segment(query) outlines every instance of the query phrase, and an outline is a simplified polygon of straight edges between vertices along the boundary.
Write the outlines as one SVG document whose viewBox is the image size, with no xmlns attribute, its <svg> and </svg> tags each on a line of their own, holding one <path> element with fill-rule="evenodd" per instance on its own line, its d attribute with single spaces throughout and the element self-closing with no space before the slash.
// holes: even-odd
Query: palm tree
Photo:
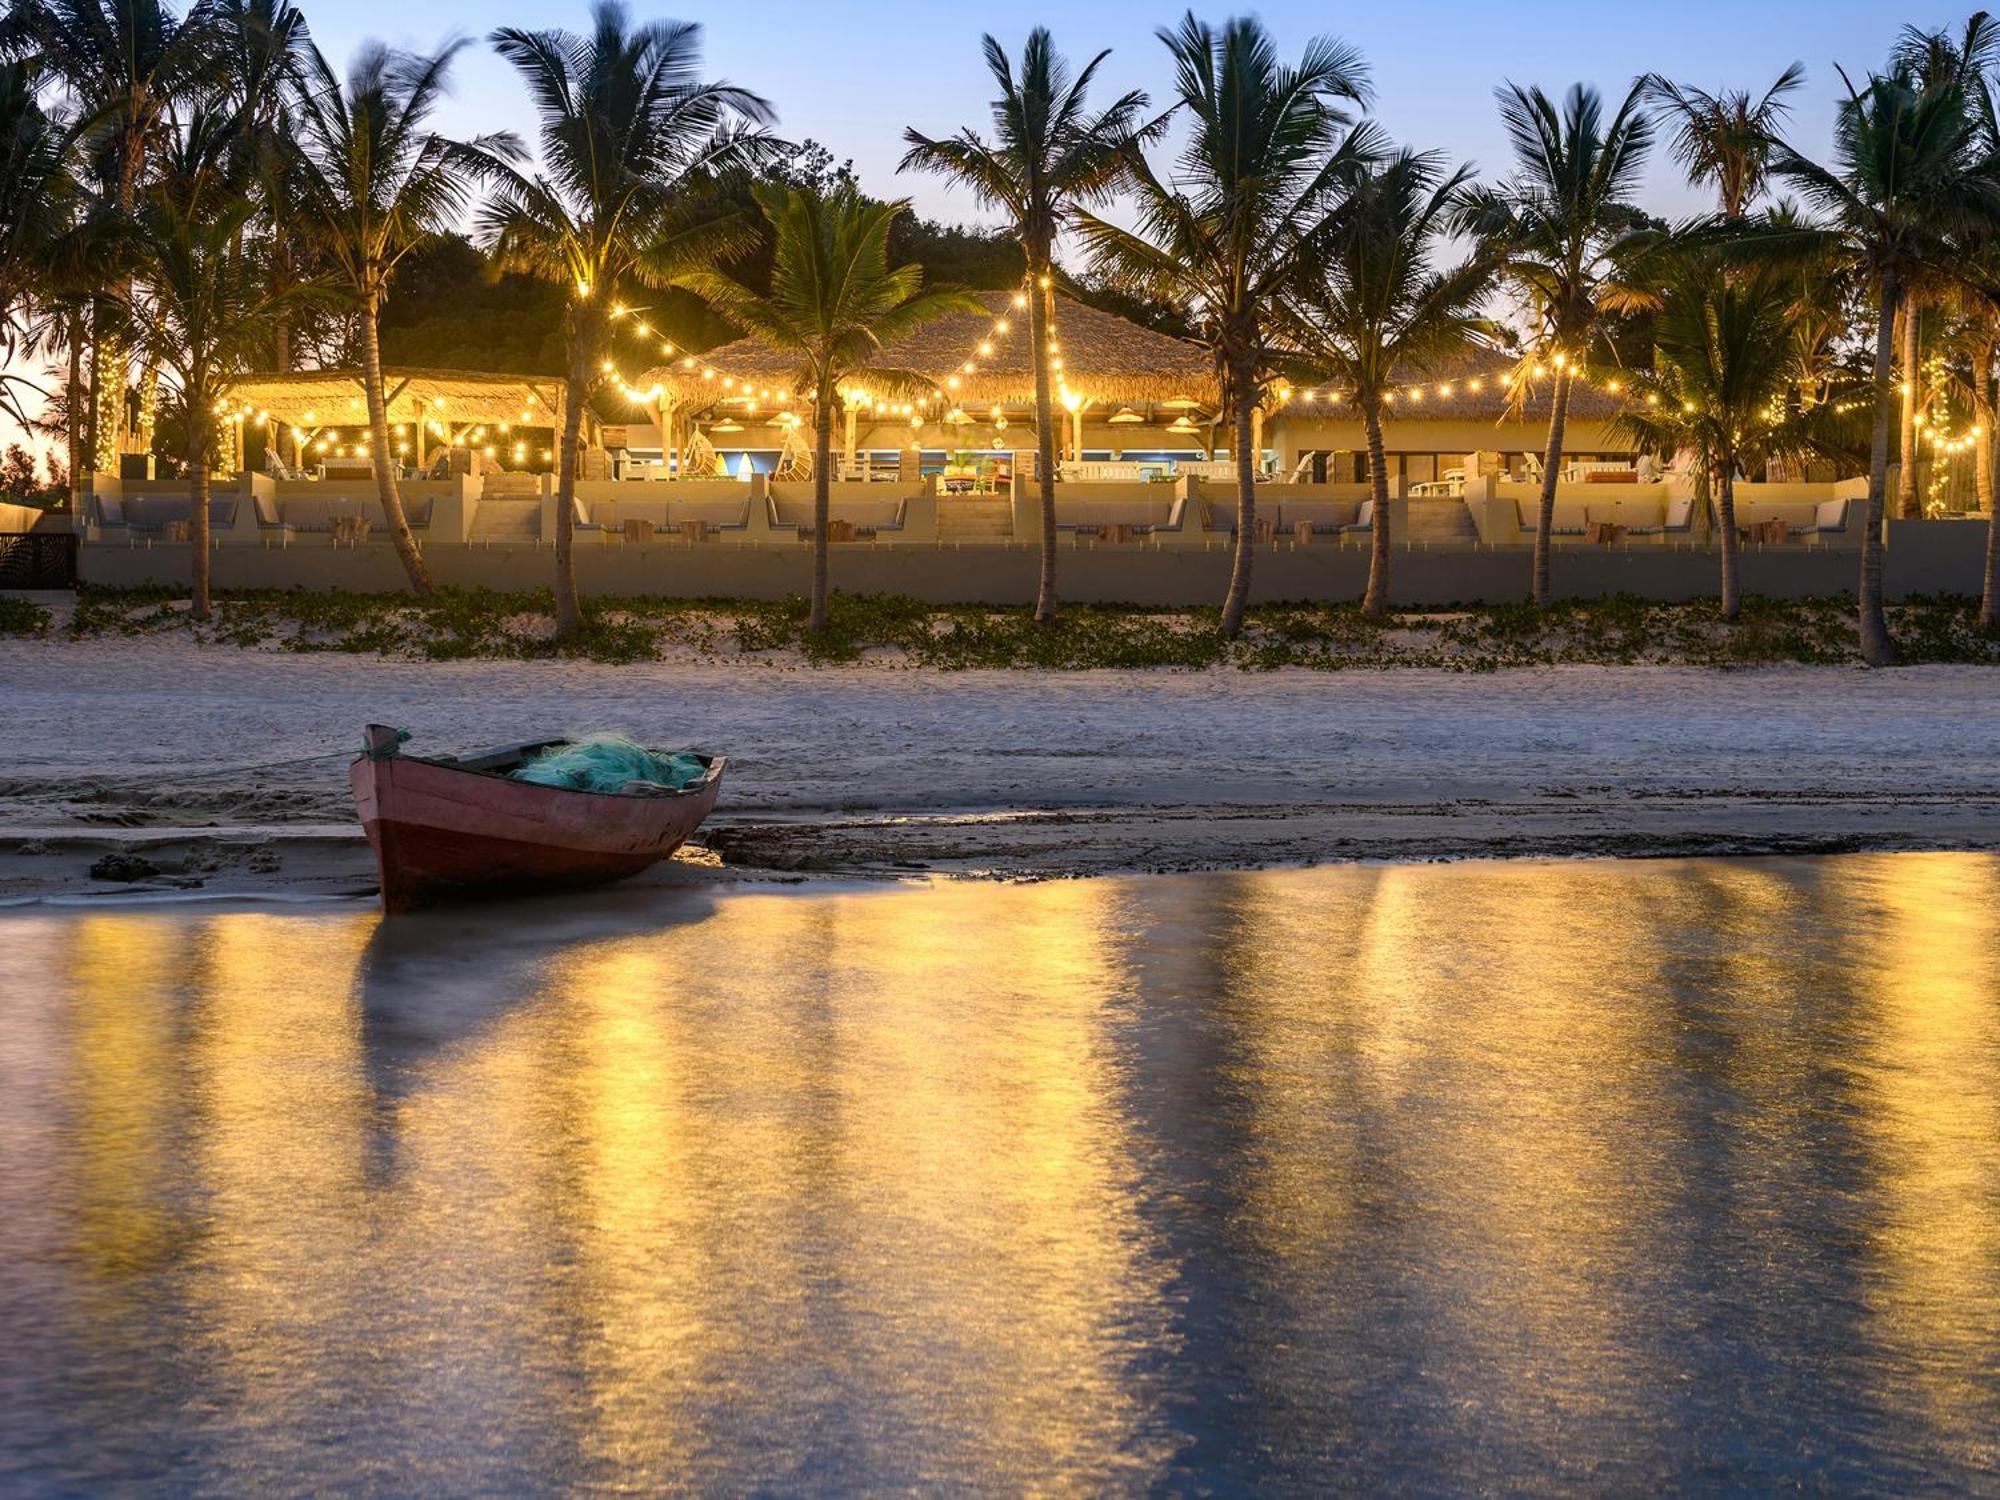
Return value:
<svg viewBox="0 0 2000 1500">
<path fill-rule="evenodd" d="M 1937 263 L 1953 232 L 1974 234 L 2000 219 L 2000 157 L 1981 146 L 1977 120 L 1962 86 L 1953 81 L 1920 88 L 1908 73 L 1872 76 L 1865 90 L 1850 89 L 1837 117 L 1832 168 L 1815 163 L 1781 143 L 1774 143 L 1772 173 L 1797 188 L 1822 221 L 1807 230 L 1775 231 L 1769 248 L 1775 252 L 1788 241 L 1809 254 L 1837 250 L 1873 283 L 1877 307 L 1873 369 L 1875 410 L 1858 594 L 1860 645 L 1865 660 L 1874 665 L 1892 664 L 1897 656 L 1882 610 L 1882 530 L 1890 425 L 1897 394 L 1892 385 L 1894 328 L 1909 280 Z"/>
<path fill-rule="evenodd" d="M 1134 196 L 1139 228 L 1129 231 L 1089 214 L 1077 215 L 1077 226 L 1095 267 L 1115 286 L 1187 310 L 1214 355 L 1234 427 L 1238 498 L 1234 562 L 1220 625 L 1225 637 L 1239 634 L 1250 587 L 1255 528 L 1253 431 L 1268 371 L 1266 325 L 1272 301 L 1296 274 L 1300 247 L 1337 201 L 1354 166 L 1380 153 L 1382 137 L 1368 125 L 1355 126 L 1343 105 L 1367 102 L 1366 69 L 1357 50 L 1326 38 L 1311 42 L 1296 67 L 1282 64 L 1270 33 L 1255 18 L 1232 18 L 1218 32 L 1189 13 L 1176 28 L 1157 33 L 1175 62 L 1177 106 L 1192 126 L 1172 181 L 1161 179 L 1136 149 L 1126 152 L 1126 180 Z"/>
<path fill-rule="evenodd" d="M 449 65 L 464 43 L 451 43 L 430 57 L 400 53 L 371 42 L 355 57 L 344 88 L 316 46 L 306 43 L 301 58 L 303 77 L 296 108 L 297 187 L 308 216 L 317 226 L 321 249 L 359 304 L 362 365 L 377 491 L 391 538 L 415 591 L 426 596 L 435 590 L 401 502 L 396 452 L 391 444 L 379 338 L 380 314 L 395 267 L 408 252 L 459 218 L 469 203 L 469 187 L 493 162 L 514 158 L 519 149 L 512 135 L 495 135 L 460 144 L 427 129 L 427 121 L 445 97 Z"/>
<path fill-rule="evenodd" d="M 846 181 L 825 192 L 762 180 L 750 188 L 775 243 L 770 290 L 765 294 L 718 270 L 696 267 L 679 278 L 726 318 L 799 361 L 793 390 L 813 403 L 815 427 L 813 572 L 810 630 L 821 633 L 827 622 L 830 458 L 833 413 L 848 382 L 865 378 L 878 387 L 920 384 L 914 373 L 880 366 L 880 350 L 937 317 L 954 311 L 983 312 L 983 305 L 967 292 L 923 288 L 921 267 L 910 264 L 889 268 L 889 230 L 907 202 L 872 203 Z"/>
<path fill-rule="evenodd" d="M 254 201 L 218 166 L 234 124 L 197 111 L 174 149 L 175 161 L 138 203 L 131 228 L 143 290 L 128 310 L 141 352 L 164 370 L 177 393 L 188 436 L 184 454 L 189 479 L 193 617 L 205 621 L 210 617 L 209 497 L 219 413 L 232 377 L 242 371 L 263 344 L 267 322 L 276 303 L 259 266 L 241 251 L 241 237 L 257 209 Z M 307 296 L 312 288 L 295 288 L 278 295 L 285 301 Z"/>
<path fill-rule="evenodd" d="M 309 39 L 305 16 L 287 0 L 218 0 L 217 23 L 223 54 L 224 91 L 238 121 L 235 149 L 259 199 L 258 223 L 264 227 L 285 225 L 285 234 L 264 233 L 259 246 L 273 291 L 310 278 L 305 266 L 317 263 L 311 217 L 301 195 L 301 155 L 292 145 L 297 134 L 296 101 Z M 292 368 L 290 316 L 282 312 L 273 319 L 269 367 L 281 371 Z"/>
<path fill-rule="evenodd" d="M 481 214 L 481 227 L 499 265 L 572 288 L 565 323 L 567 368 L 558 468 L 555 607 L 558 637 L 570 640 L 581 627 L 572 553 L 578 441 L 585 403 L 601 370 L 625 287 L 668 284 L 674 276 L 744 243 L 747 226 L 736 218 L 704 216 L 697 190 L 723 172 L 764 162 L 774 143 L 761 129 L 775 118 L 765 100 L 739 87 L 700 79 L 700 26 L 664 21 L 633 27 L 617 0 L 598 0 L 590 35 L 505 28 L 492 34 L 495 47 L 525 80 L 539 117 L 540 172 L 530 176 L 496 160 L 489 169 L 500 189 Z"/>
<path fill-rule="evenodd" d="M 1734 505 L 1736 474 L 1760 469 L 1768 459 L 1798 456 L 1825 449 L 1821 436 L 1836 409 L 1827 402 L 1805 407 L 1795 399 L 1801 384 L 1794 324 L 1806 285 L 1795 267 L 1767 262 L 1744 268 L 1728 268 L 1710 247 L 1699 247 L 1681 254 L 1653 322 L 1654 347 L 1652 369 L 1633 372 L 1632 402 L 1614 425 L 1639 449 L 1653 453 L 1691 449 L 1698 457 L 1702 498 L 1715 506 L 1720 544 L 1721 617 L 1733 622 L 1740 612 L 1739 555 Z"/>
<path fill-rule="evenodd" d="M 220 55 L 221 89 L 236 117 L 239 138 L 237 148 L 262 146 L 288 123 L 290 100 L 310 45 L 305 15 L 288 0 L 214 0 L 215 49 Z"/>
<path fill-rule="evenodd" d="M 101 217 L 128 221 L 134 212 L 150 158 L 166 139 L 170 108 L 201 93 L 212 81 L 211 44 L 214 18 L 210 0 L 195 0 L 185 15 L 178 15 L 161 0 L 18 0 L 4 26 L 9 40 L 23 40 L 40 50 L 47 69 L 73 94 L 89 136 L 86 158 Z M 93 306 L 91 374 L 92 468 L 114 470 L 119 456 L 128 365 L 127 332 L 119 318 L 130 288 L 115 288 Z"/>
<path fill-rule="evenodd" d="M 1555 373 L 1534 550 L 1532 597 L 1539 606 L 1550 599 L 1550 556 L 1556 488 L 1561 469 L 1562 444 L 1574 380 L 1609 315 L 1627 306 L 1617 272 L 1646 221 L 1631 199 L 1653 140 L 1653 127 L 1640 108 L 1646 84 L 1635 83 L 1607 124 L 1598 91 L 1581 84 L 1570 87 L 1561 112 L 1539 87 L 1504 86 L 1496 95 L 1515 159 L 1515 173 L 1501 188 L 1472 193 L 1460 224 L 1483 237 L 1525 297 L 1537 325 L 1538 352 Z"/>
<path fill-rule="evenodd" d="M 1962 88 L 1976 126 L 1968 150 L 1988 154 L 2000 149 L 2000 120 L 1987 78 L 2000 60 L 2000 25 L 1984 10 L 1970 16 L 1956 35 L 1942 29 L 1926 30 L 1910 24 L 1904 27 L 1891 54 L 1890 71 L 1907 75 L 1920 90 L 1953 85 Z M 1907 520 L 1920 517 L 1923 509 L 1918 490 L 1918 413 L 1926 402 L 1923 380 L 1924 310 L 1936 301 L 1950 298 L 1949 278 L 1926 274 L 1922 267 L 1904 277 L 1903 300 L 1898 322 L 1903 389 L 1898 411 L 1896 513 Z"/>
<path fill-rule="evenodd" d="M 1125 149 L 1144 133 L 1139 118 L 1147 103 L 1144 92 L 1128 92 L 1099 113 L 1088 112 L 1086 99 L 1093 77 L 1109 52 L 1100 52 L 1074 77 L 1046 28 L 1036 27 L 1028 36 L 1017 81 L 1006 53 L 990 34 L 983 38 L 984 57 L 1000 94 L 991 107 L 995 139 L 990 144 L 971 129 L 941 141 L 906 129 L 907 152 L 899 169 L 929 171 L 966 184 L 982 205 L 1005 213 L 1023 249 L 1030 288 L 1030 313 L 1042 527 L 1041 573 L 1035 618 L 1052 624 L 1056 614 L 1055 422 L 1048 350 L 1053 244 L 1074 206 L 1103 198 L 1117 182 Z"/>
<path fill-rule="evenodd" d="M 1761 97 L 1753 99 L 1748 90 L 1725 90 L 1715 94 L 1675 83 L 1656 73 L 1644 79 L 1645 96 L 1658 105 L 1674 127 L 1671 151 L 1693 185 L 1714 187 L 1723 220 L 1742 221 L 1763 191 L 1768 177 L 1770 141 L 1790 109 L 1786 98 L 1804 84 L 1805 70 L 1796 62 L 1785 69 Z"/>
<path fill-rule="evenodd" d="M 53 259 L 71 227 L 77 196 L 72 149 L 75 137 L 69 122 L 43 108 L 37 89 L 39 66 L 32 61 L 0 61 L 0 410 L 25 425 L 30 414 L 15 387 L 27 383 L 7 368 L 24 342 L 40 342 L 30 330 L 30 314 L 53 300 L 48 294 Z M 54 326 L 59 330 L 69 325 L 63 319 Z"/>
<path fill-rule="evenodd" d="M 1435 269 L 1437 254 L 1472 171 L 1466 166 L 1446 175 L 1440 154 L 1405 151 L 1355 172 L 1345 200 L 1310 242 L 1296 290 L 1280 300 L 1276 320 L 1281 340 L 1314 369 L 1351 388 L 1368 437 L 1373 504 L 1372 553 L 1363 613 L 1380 616 L 1387 606 L 1390 559 L 1388 484 L 1381 418 L 1392 380 L 1439 369 L 1476 347 L 1492 325 L 1476 313 L 1491 284 L 1492 267 L 1476 256 L 1446 270 Z"/>
<path fill-rule="evenodd" d="M 1978 508 L 1989 520 L 1977 627 L 1987 633 L 2000 632 L 2000 520 L 1996 520 L 1995 425 L 2000 413 L 1995 393 L 1996 362 L 2000 362 L 2000 224 L 1975 237 L 1955 243 L 1942 258 L 1953 267 L 1946 307 L 1951 314 L 1947 342 L 1971 401 L 1974 423 L 1974 477 Z"/>
<path fill-rule="evenodd" d="M 1978 629 L 1986 633 L 2000 633 L 2000 506 L 1996 505 L 1994 425 L 2000 414 L 1994 396 L 1994 370 L 2000 353 L 2000 296 L 2000 276 L 1993 277 L 1970 299 L 1977 303 L 1959 323 L 1958 345 L 1967 371 L 1966 382 L 1971 393 L 1975 425 L 1974 449 L 1975 483 L 1979 508 L 1986 516 L 1988 524 L 1982 576 L 1981 601 L 1977 618 Z"/>
<path fill-rule="evenodd" d="M 2000 64 L 2000 24 L 1986 11 L 1973 12 L 1956 35 L 1941 29 L 1927 30 L 1908 23 L 1903 27 L 1891 52 L 1890 71 L 1906 73 L 1922 87 L 1954 82 L 1969 87 Z"/>
</svg>

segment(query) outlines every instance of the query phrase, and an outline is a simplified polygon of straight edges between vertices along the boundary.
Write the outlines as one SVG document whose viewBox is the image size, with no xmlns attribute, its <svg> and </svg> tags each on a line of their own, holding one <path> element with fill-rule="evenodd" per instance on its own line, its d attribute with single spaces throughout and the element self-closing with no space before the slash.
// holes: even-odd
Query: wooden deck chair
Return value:
<svg viewBox="0 0 2000 1500">
<path fill-rule="evenodd" d="M 683 477 L 721 477 L 724 473 L 724 468 L 719 455 L 706 436 L 697 431 L 692 434 L 682 455 L 680 470 Z"/>
<path fill-rule="evenodd" d="M 788 426 L 771 477 L 776 482 L 797 482 L 810 481 L 814 476 L 814 455 L 797 426 Z"/>
</svg>

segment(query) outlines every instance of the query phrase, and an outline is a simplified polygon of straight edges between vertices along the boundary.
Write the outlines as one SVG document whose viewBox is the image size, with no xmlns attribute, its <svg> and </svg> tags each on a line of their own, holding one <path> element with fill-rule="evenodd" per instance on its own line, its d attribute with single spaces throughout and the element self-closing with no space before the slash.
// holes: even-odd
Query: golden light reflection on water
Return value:
<svg viewBox="0 0 2000 1500">
<path fill-rule="evenodd" d="M 368 1239 L 363 1173 L 369 1103 L 352 978 L 373 923 L 359 916 L 321 925 L 314 935 L 312 962 L 298 962 L 296 924 L 286 917 L 248 913 L 199 925 L 182 956 L 192 979 L 186 1043 L 189 1175 L 199 1189 L 202 1229 L 189 1252 L 194 1271 L 186 1285 L 193 1349 L 253 1426 L 266 1430 L 284 1423 L 306 1403 L 327 1401 L 319 1355 L 351 1316 Z"/>
<path fill-rule="evenodd" d="M 95 1285 L 109 1291 L 122 1276 L 145 1269 L 174 1251 L 180 1238 L 167 1158 L 174 1148 L 179 1122 L 161 1117 L 183 1103 L 177 1084 L 179 1018 L 170 1000 L 174 976 L 186 969 L 190 935 L 184 928 L 117 917 L 94 917 L 77 922 L 70 980 L 77 1116 L 75 1168 L 81 1235 L 78 1250 L 102 1272 Z"/>
<path fill-rule="evenodd" d="M 1867 946 L 1870 1017 L 1856 1061 L 1866 1104 L 1856 1114 L 1884 1211 L 1871 1231 L 1866 1295 L 1878 1336 L 1891 1350 L 1942 1431 L 1984 1452 L 1988 1465 L 2000 1465 L 2000 1436 L 1990 1410 L 1967 1412 L 1968 1371 L 1993 1368 L 2000 1349 L 2000 1173 L 1994 1160 L 2000 1137 L 2000 1095 L 1993 1070 L 2000 1057 L 2000 1016 L 1996 1016 L 1996 976 L 2000 974 L 2000 914 L 1992 872 L 1948 857 L 1921 855 L 1841 881 L 1839 898 L 1872 914 L 1877 940 Z"/>
<path fill-rule="evenodd" d="M 1925 856 L 1790 863 L 1468 865 L 714 896 L 634 893 L 389 925 L 361 913 L 153 912 L 31 919 L 67 950 L 0 1001 L 0 1023 L 31 1006 L 0 1061 L 33 1088 L 0 1091 L 6 1139 L 56 1143 L 0 1192 L 11 1244 L 38 1248 L 0 1281 L 41 1359 L 74 1366 L 76 1442 L 74 1475 L 164 1434 L 169 1477 L 213 1487 L 334 1483 L 364 1451 L 385 1486 L 1092 1487 L 1294 1478 L 1480 1488 L 1697 1483 L 1717 1445 L 1774 1483 L 1840 1444 L 1850 1473 L 1903 1480 L 1890 1454 L 1974 1469 L 2000 1420 L 1989 1351 L 2000 1342 L 2000 860 Z"/>
</svg>

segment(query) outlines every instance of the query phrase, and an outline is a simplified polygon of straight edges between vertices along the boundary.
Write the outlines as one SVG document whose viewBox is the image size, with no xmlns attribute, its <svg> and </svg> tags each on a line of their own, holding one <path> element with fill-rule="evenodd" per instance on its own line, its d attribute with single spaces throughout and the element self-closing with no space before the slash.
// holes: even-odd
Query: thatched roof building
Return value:
<svg viewBox="0 0 2000 1500">
<path fill-rule="evenodd" d="M 559 421 L 564 380 L 559 376 L 511 376 L 469 371 L 385 366 L 383 376 L 391 425 L 433 420 L 457 426 L 511 424 L 549 428 Z M 360 370 L 321 370 L 245 374 L 232 381 L 228 400 L 292 427 L 358 427 L 366 422 L 365 388 Z"/>
<path fill-rule="evenodd" d="M 1093 406 L 1187 404 L 1213 410 L 1218 402 L 1218 382 L 1212 362 L 1204 349 L 1059 295 L 1055 299 L 1054 333 L 1064 379 Z M 1030 408 L 1034 397 L 1034 374 L 1027 311 L 1012 292 L 977 292 L 987 312 L 947 314 L 881 351 L 880 365 L 913 371 L 935 385 L 942 400 L 971 409 Z M 649 370 L 635 384 L 658 387 L 682 411 L 699 411 L 721 403 L 766 404 L 789 390 L 796 366 L 786 355 L 753 338 L 744 338 L 699 356 Z"/>
</svg>

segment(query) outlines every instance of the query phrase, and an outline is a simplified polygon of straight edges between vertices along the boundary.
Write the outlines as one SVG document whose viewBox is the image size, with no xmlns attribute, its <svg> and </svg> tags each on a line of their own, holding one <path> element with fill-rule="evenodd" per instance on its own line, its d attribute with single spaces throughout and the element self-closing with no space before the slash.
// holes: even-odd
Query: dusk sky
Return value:
<svg viewBox="0 0 2000 1500">
<path fill-rule="evenodd" d="M 1334 7 L 1283 0 L 1256 8 L 1292 58 L 1314 32 L 1330 32 L 1361 47 L 1374 75 L 1378 116 L 1399 139 L 1497 170 L 1504 158 L 1491 92 L 1502 79 L 1539 83 L 1555 91 L 1580 78 L 1619 91 L 1638 73 L 1655 70 L 1703 87 L 1766 86 L 1789 62 L 1803 61 L 1810 77 L 1794 108 L 1794 137 L 1810 151 L 1823 150 L 1839 85 L 1835 62 L 1855 73 L 1879 62 L 1905 18 L 1926 26 L 1957 26 L 1965 9 L 1908 12 L 1855 0 L 1766 0 L 1732 4 L 1694 0 L 1664 8 L 1567 3 L 1522 6 L 1447 0 L 1442 3 Z M 1104 94 L 1139 86 L 1162 99 L 1169 79 L 1154 28 L 1180 15 L 1173 7 L 885 4 L 840 8 L 777 0 L 737 7 L 635 6 L 635 14 L 703 21 L 712 73 L 760 91 L 777 105 L 786 138 L 812 137 L 855 164 L 868 189 L 910 195 L 924 213 L 974 218 L 972 204 L 934 180 L 894 176 L 903 126 L 914 124 L 934 134 L 984 122 L 990 84 L 977 53 L 980 34 L 991 30 L 1015 53 L 1031 25 L 1046 22 L 1073 60 L 1109 46 Z M 583 25 L 588 8 L 577 0 L 504 0 L 487 6 L 411 7 L 378 0 L 331 4 L 304 2 L 316 36 L 331 59 L 342 63 L 365 36 L 429 49 L 451 28 L 480 35 L 498 25 Z M 461 130 L 525 127 L 527 101 L 505 66 L 484 47 L 466 53 L 448 123 Z M 1660 163 L 1649 202 L 1664 212 L 1693 204 L 1669 164 Z M 1232 11 L 1208 6 L 1197 13 L 1218 21 Z"/>
</svg>

